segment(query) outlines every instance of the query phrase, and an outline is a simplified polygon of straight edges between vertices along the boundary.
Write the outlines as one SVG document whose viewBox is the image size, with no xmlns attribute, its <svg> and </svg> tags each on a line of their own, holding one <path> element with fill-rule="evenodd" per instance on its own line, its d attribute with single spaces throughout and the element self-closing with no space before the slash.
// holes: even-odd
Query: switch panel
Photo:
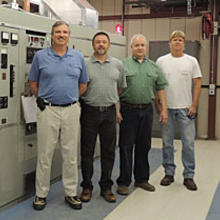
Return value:
<svg viewBox="0 0 220 220">
<path fill-rule="evenodd" d="M 8 97 L 6 96 L 2 96 L 4 97 L 0 97 L 0 109 L 3 109 L 8 108 Z"/>
<path fill-rule="evenodd" d="M 4 52 L 2 52 L 1 55 L 1 68 L 3 69 L 7 69 L 8 67 L 8 54 Z"/>
<path fill-rule="evenodd" d="M 10 82 L 9 80 L 10 88 L 9 86 L 10 90 L 10 97 L 13 97 L 14 95 L 14 87 L 13 87 L 15 79 L 14 65 L 10 65 Z"/>
<path fill-rule="evenodd" d="M 1 124 L 6 124 L 7 122 L 7 118 L 2 118 L 1 120 Z"/>
<path fill-rule="evenodd" d="M 7 73 L 2 73 L 2 80 L 6 80 L 7 79 L 6 74 Z"/>
<path fill-rule="evenodd" d="M 2 44 L 6 44 L 9 43 L 9 33 L 7 32 L 3 32 L 5 31 L 1 32 L 1 42 Z"/>
<path fill-rule="evenodd" d="M 209 84 L 209 95 L 215 95 L 215 84 Z"/>
<path fill-rule="evenodd" d="M 11 33 L 11 44 L 14 45 L 18 44 L 18 34 L 14 33 Z"/>
<path fill-rule="evenodd" d="M 45 42 L 45 38 L 44 36 L 34 35 L 29 35 L 28 38 L 28 42 L 29 46 L 31 46 L 39 48 L 39 47 L 42 48 L 44 46 Z"/>
<path fill-rule="evenodd" d="M 33 58 L 35 54 L 39 49 L 40 51 L 40 48 L 33 48 L 27 47 L 27 51 L 26 55 L 27 53 L 26 62 L 27 64 L 31 64 L 33 60 Z"/>
</svg>

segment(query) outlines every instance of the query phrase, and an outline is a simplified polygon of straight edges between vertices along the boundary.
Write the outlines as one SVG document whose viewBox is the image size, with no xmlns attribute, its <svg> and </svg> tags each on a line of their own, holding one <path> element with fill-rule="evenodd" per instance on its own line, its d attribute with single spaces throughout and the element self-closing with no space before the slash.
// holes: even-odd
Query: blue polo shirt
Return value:
<svg viewBox="0 0 220 220">
<path fill-rule="evenodd" d="M 52 47 L 40 50 L 36 53 L 34 57 L 29 75 L 29 80 L 31 81 L 38 82 L 38 96 L 54 104 L 65 104 L 73 102 L 78 101 L 79 95 L 79 84 L 87 83 L 89 79 L 86 68 L 83 55 L 77 51 L 72 49 L 68 48 L 67 53 L 62 57 L 56 54 L 52 48 Z"/>
</svg>

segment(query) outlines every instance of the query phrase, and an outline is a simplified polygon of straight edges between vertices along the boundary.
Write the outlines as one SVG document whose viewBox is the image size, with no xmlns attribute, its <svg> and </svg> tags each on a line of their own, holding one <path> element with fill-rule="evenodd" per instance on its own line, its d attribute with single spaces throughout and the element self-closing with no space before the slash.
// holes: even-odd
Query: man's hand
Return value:
<svg viewBox="0 0 220 220">
<path fill-rule="evenodd" d="M 165 90 L 163 89 L 157 91 L 155 96 L 156 98 L 155 97 L 155 102 L 156 108 L 160 115 L 160 122 L 163 124 L 167 123 L 168 119 L 168 112 L 166 102 L 166 97 Z"/>
<path fill-rule="evenodd" d="M 162 106 L 160 102 L 159 103 L 159 99 L 155 99 L 154 103 L 155 107 L 157 113 L 160 114 L 162 110 Z"/>
<path fill-rule="evenodd" d="M 188 115 L 191 116 L 195 114 L 196 112 L 196 107 L 193 105 L 191 105 L 188 109 Z"/>
<path fill-rule="evenodd" d="M 120 111 L 117 111 L 116 115 L 116 119 L 118 123 L 122 123 L 120 122 L 124 119 L 123 118 L 121 114 Z"/>
<path fill-rule="evenodd" d="M 168 114 L 167 109 L 163 109 L 162 111 L 161 109 L 160 116 L 160 122 L 163 124 L 167 123 L 168 119 Z"/>
</svg>

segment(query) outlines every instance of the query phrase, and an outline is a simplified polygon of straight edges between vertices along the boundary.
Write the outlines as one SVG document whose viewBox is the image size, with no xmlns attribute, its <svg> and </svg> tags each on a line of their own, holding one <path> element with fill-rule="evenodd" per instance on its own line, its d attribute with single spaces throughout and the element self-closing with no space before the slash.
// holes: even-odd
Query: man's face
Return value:
<svg viewBox="0 0 220 220">
<path fill-rule="evenodd" d="M 107 54 L 107 52 L 110 46 L 110 43 L 107 37 L 108 36 L 103 35 L 100 35 L 96 36 L 93 43 L 93 47 L 95 54 L 99 55 L 103 55 Z"/>
<path fill-rule="evenodd" d="M 147 49 L 146 44 L 146 42 L 143 37 L 139 36 L 140 37 L 136 37 L 133 42 L 131 46 L 132 54 L 134 56 L 139 59 L 139 58 L 143 59 L 146 54 Z"/>
<path fill-rule="evenodd" d="M 52 36 L 53 45 L 58 46 L 62 46 L 63 44 L 63 46 L 67 45 L 68 42 L 70 37 L 69 29 L 67 25 L 64 24 L 56 27 L 55 26 Z"/>
<path fill-rule="evenodd" d="M 183 52 L 184 50 L 185 40 L 181 37 L 175 37 L 171 39 L 169 44 L 170 46 L 170 50 L 176 52 L 174 51 L 179 52 Z"/>
</svg>

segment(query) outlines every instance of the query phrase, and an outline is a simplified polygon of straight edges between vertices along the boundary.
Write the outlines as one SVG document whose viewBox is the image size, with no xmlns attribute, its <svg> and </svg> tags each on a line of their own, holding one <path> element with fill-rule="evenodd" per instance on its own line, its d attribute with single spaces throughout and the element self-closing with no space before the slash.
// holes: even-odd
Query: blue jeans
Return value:
<svg viewBox="0 0 220 220">
<path fill-rule="evenodd" d="M 182 145 L 182 161 L 184 168 L 183 174 L 184 178 L 193 178 L 194 174 L 195 166 L 194 147 L 195 133 L 195 126 L 194 119 L 189 119 L 187 115 L 188 111 L 189 110 L 185 108 L 183 109 L 168 109 L 168 122 L 162 126 L 163 151 L 163 165 L 165 170 L 165 174 L 174 176 L 176 166 L 174 162 L 174 147 L 173 143 L 174 137 L 174 131 L 175 127 L 174 124 L 175 120 L 177 121 L 179 128 L 181 137 Z"/>
<path fill-rule="evenodd" d="M 121 105 L 121 109 L 120 109 L 123 119 L 120 125 L 119 147 L 120 149 L 120 174 L 117 180 L 117 185 L 122 185 L 129 186 L 131 182 L 132 176 L 132 167 L 134 174 L 134 178 L 136 182 L 143 182 L 148 181 L 149 177 L 149 167 L 148 154 L 151 147 L 151 138 L 153 115 L 153 109 L 151 104 L 145 108 L 135 108 Z M 134 159 L 134 168 L 133 165 L 133 157 Z M 134 151 L 134 158 L 133 155 L 133 149 Z"/>
</svg>

